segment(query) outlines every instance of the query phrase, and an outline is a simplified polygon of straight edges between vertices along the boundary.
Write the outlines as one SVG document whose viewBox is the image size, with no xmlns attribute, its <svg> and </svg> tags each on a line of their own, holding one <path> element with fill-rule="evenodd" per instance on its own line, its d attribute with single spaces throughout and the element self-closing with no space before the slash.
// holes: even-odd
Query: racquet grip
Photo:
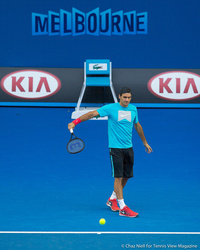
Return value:
<svg viewBox="0 0 200 250">
<path fill-rule="evenodd" d="M 73 133 L 73 129 L 71 127 L 70 132 L 71 133 Z"/>
</svg>

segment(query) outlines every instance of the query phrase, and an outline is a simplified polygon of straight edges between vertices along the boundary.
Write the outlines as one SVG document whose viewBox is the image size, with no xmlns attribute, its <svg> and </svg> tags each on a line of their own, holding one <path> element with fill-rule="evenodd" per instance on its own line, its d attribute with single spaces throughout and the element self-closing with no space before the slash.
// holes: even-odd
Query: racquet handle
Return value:
<svg viewBox="0 0 200 250">
<path fill-rule="evenodd" d="M 73 129 L 71 127 L 70 132 L 71 133 L 73 133 Z"/>
</svg>

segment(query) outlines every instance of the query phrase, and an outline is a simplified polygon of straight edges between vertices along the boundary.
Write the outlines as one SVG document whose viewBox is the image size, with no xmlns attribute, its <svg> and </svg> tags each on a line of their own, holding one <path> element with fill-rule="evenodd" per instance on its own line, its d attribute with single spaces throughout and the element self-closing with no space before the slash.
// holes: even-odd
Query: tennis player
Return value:
<svg viewBox="0 0 200 250">
<path fill-rule="evenodd" d="M 119 103 L 114 103 L 106 105 L 102 107 L 97 110 L 91 111 L 83 115 L 79 118 L 75 120 L 68 124 L 68 129 L 74 129 L 76 125 L 80 123 L 88 120 L 94 117 L 101 117 L 108 116 L 108 129 L 109 147 L 112 170 L 112 175 L 114 178 L 114 190 L 107 202 L 106 205 L 110 207 L 112 211 L 119 211 L 119 216 L 133 217 L 137 217 L 139 214 L 133 211 L 125 204 L 123 196 L 123 189 L 129 179 L 133 177 L 134 154 L 133 150 L 132 141 L 132 130 L 134 126 L 142 141 L 144 145 L 147 152 L 149 153 L 153 152 L 145 137 L 142 127 L 138 120 L 138 113 L 136 107 L 130 103 L 132 97 L 132 93 L 130 89 L 124 86 L 120 91 L 119 98 Z"/>
</svg>

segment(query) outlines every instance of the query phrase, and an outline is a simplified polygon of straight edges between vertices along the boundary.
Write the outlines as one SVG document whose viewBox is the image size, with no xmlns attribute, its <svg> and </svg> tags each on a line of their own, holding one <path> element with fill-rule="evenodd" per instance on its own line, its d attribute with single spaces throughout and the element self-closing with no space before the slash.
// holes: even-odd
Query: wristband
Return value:
<svg viewBox="0 0 200 250">
<path fill-rule="evenodd" d="M 71 121 L 76 125 L 78 124 L 81 123 L 81 119 L 79 118 L 75 119 L 77 120 Z"/>
</svg>

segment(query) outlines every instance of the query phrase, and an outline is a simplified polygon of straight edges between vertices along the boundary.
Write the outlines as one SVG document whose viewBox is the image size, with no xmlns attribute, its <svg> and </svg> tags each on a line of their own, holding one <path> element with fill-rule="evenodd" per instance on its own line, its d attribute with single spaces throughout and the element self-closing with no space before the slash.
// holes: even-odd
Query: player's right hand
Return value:
<svg viewBox="0 0 200 250">
<path fill-rule="evenodd" d="M 72 122 L 68 124 L 68 129 L 71 130 L 69 129 L 74 129 L 75 128 L 75 124 Z"/>
</svg>

